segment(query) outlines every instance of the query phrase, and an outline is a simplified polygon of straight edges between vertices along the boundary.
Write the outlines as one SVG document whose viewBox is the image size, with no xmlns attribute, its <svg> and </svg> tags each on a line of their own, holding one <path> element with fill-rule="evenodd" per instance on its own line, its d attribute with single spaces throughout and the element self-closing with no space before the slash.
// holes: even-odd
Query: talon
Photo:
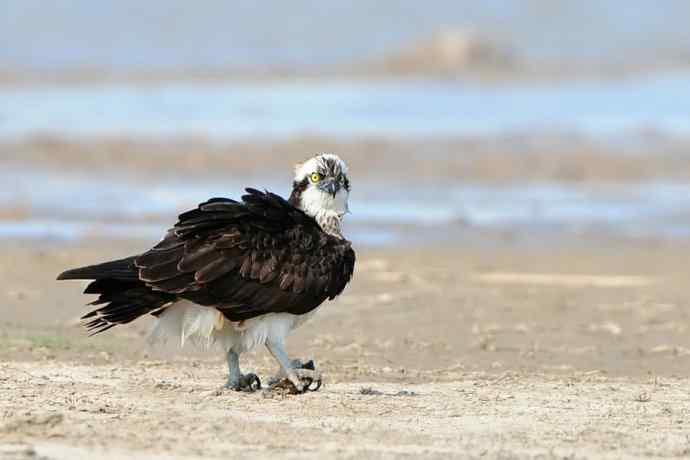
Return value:
<svg viewBox="0 0 690 460">
<path fill-rule="evenodd" d="M 322 384 L 322 380 L 319 376 L 319 378 L 311 382 L 306 386 L 305 391 L 308 391 L 313 392 L 317 391 L 321 388 Z M 316 386 L 312 388 L 312 383 L 316 383 Z"/>
<path fill-rule="evenodd" d="M 302 392 L 315 391 L 321 388 L 322 382 L 322 378 L 320 372 L 314 370 L 302 368 L 303 369 L 295 369 L 295 373 L 299 380 L 303 385 Z"/>
<path fill-rule="evenodd" d="M 253 392 L 261 389 L 261 382 L 258 376 L 252 372 L 241 377 L 240 382 L 241 391 L 249 392 Z"/>
<path fill-rule="evenodd" d="M 312 391 L 317 391 L 322 385 L 321 373 L 317 371 L 313 359 L 306 362 L 298 360 L 290 360 L 282 347 L 282 343 L 278 343 L 268 342 L 267 347 L 279 363 L 281 367 L 277 375 L 271 379 L 269 388 L 274 389 L 285 389 L 292 394 L 299 394 Z"/>
<path fill-rule="evenodd" d="M 304 378 L 300 378 L 300 380 L 303 384 L 303 388 L 302 392 L 308 392 L 311 385 L 314 381 L 315 380 L 310 377 L 302 377 Z"/>
<path fill-rule="evenodd" d="M 316 369 L 314 361 L 310 360 L 306 362 L 302 362 L 302 361 L 298 359 L 293 359 L 290 363 L 292 369 L 302 369 L 306 370 L 315 371 Z M 268 380 L 268 387 L 270 388 L 274 387 L 285 380 L 287 377 L 284 371 L 281 369 L 273 376 Z"/>
<path fill-rule="evenodd" d="M 238 382 L 228 382 L 224 387 L 230 389 L 240 392 L 246 392 L 250 393 L 261 389 L 261 381 L 257 375 L 253 373 L 249 373 L 241 376 Z"/>
<path fill-rule="evenodd" d="M 302 380 L 306 382 L 305 386 L 304 391 L 317 391 L 322 385 L 322 380 L 320 372 L 316 372 L 315 364 L 313 360 L 309 360 L 301 365 L 300 369 L 311 371 L 308 376 L 302 376 Z M 315 386 L 311 385 L 315 384 Z"/>
</svg>

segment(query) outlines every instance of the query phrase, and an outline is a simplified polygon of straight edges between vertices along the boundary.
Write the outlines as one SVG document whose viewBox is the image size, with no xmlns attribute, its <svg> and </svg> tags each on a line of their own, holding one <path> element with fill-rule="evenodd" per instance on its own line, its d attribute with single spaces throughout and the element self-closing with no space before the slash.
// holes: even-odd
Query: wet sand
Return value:
<svg viewBox="0 0 690 460">
<path fill-rule="evenodd" d="M 136 177 L 178 177 L 182 173 L 195 177 L 228 175 L 236 177 L 254 176 L 263 177 L 276 171 L 291 171 L 295 164 L 304 160 L 305 152 L 335 152 L 347 157 L 350 168 L 360 181 L 413 180 L 417 182 L 447 180 L 495 183 L 532 181 L 621 183 L 661 180 L 674 181 L 690 181 L 690 139 L 639 132 L 634 144 L 612 143 L 591 140 L 583 136 L 549 134 L 420 139 L 396 139 L 381 137 L 346 139 L 315 136 L 300 136 L 284 141 L 213 142 L 202 137 L 165 140 L 135 140 L 127 138 L 72 139 L 52 136 L 35 136 L 24 141 L 0 143 L 0 167 L 17 167 L 72 171 L 96 171 L 121 172 Z"/>
<path fill-rule="evenodd" d="M 542 249 L 498 241 L 479 247 L 418 247 L 379 249 L 360 248 L 356 274 L 351 287 L 290 338 L 287 349 L 295 356 L 313 358 L 327 377 L 322 391 L 297 397 L 270 393 L 244 394 L 218 390 L 224 379 L 224 364 L 220 352 L 149 348 L 145 341 L 148 319 L 90 339 L 75 323 L 86 309 L 79 282 L 55 282 L 54 275 L 65 268 L 142 251 L 146 243 L 90 241 L 78 245 L 59 246 L 5 243 L 0 271 L 1 318 L 0 353 L 0 450 L 14 450 L 14 458 L 123 458 L 218 458 L 241 454 L 250 458 L 299 457 L 375 458 L 426 457 L 550 458 L 567 456 L 605 458 L 687 456 L 690 452 L 687 436 L 690 351 L 687 270 L 690 245 L 601 240 L 582 246 Z M 243 366 L 266 378 L 276 366 L 264 350 L 243 356 Z"/>
</svg>

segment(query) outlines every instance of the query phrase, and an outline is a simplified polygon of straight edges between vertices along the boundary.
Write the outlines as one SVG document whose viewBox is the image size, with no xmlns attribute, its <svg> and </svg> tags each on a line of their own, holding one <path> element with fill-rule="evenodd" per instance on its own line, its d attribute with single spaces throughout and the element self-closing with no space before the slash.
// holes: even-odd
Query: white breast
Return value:
<svg viewBox="0 0 690 460">
<path fill-rule="evenodd" d="M 287 313 L 271 313 L 240 322 L 232 322 L 228 320 L 217 310 L 211 307 L 203 307 L 188 301 L 178 301 L 163 312 L 154 326 L 149 336 L 149 340 L 153 343 L 166 342 L 171 339 L 179 340 L 180 346 L 184 346 L 188 342 L 201 347 L 219 346 L 226 351 L 232 349 L 239 353 L 251 350 L 259 345 L 263 345 L 269 340 L 282 343 L 289 333 L 312 317 L 317 309 L 303 315 L 295 315 Z"/>
</svg>

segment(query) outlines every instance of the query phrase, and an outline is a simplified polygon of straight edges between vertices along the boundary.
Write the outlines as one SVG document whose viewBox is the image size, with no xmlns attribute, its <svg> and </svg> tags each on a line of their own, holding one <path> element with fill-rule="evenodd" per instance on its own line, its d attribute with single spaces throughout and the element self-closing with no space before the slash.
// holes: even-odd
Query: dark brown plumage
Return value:
<svg viewBox="0 0 690 460">
<path fill-rule="evenodd" d="M 184 299 L 203 305 L 217 308 L 230 321 L 241 321 L 271 312 L 302 314 L 311 311 L 327 299 L 332 299 L 341 293 L 352 276 L 356 257 L 350 242 L 324 232 L 313 218 L 275 194 L 248 189 L 240 202 L 223 198 L 214 198 L 179 216 L 179 220 L 160 243 L 141 255 L 102 264 L 65 271 L 57 279 L 94 279 L 84 292 L 100 294 L 93 305 L 103 305 L 84 316 L 91 331 L 96 334 L 119 324 L 127 323 L 147 313 L 158 314 L 174 301 Z"/>
</svg>

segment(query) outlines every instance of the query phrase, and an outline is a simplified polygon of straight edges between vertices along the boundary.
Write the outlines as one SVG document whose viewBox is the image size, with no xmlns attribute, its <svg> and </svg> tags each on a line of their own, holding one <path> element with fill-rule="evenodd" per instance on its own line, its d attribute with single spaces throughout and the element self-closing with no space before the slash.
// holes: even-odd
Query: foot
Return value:
<svg viewBox="0 0 690 460">
<path fill-rule="evenodd" d="M 242 374 L 237 381 L 228 380 L 224 388 L 232 389 L 236 391 L 249 392 L 253 392 L 257 390 L 261 389 L 261 382 L 258 376 L 252 372 L 248 374 Z"/>
<path fill-rule="evenodd" d="M 290 365 L 291 369 L 302 369 L 315 370 L 315 365 L 313 360 L 311 360 L 304 362 L 299 359 L 295 359 L 290 361 Z M 268 386 L 271 387 L 286 379 L 288 377 L 284 369 L 281 367 L 268 381 Z"/>
<path fill-rule="evenodd" d="M 285 389 L 292 394 L 300 394 L 319 390 L 322 384 L 322 377 L 319 371 L 314 370 L 312 361 L 304 365 L 311 365 L 311 369 L 307 368 L 292 369 L 291 375 L 283 378 L 270 386 L 271 389 Z"/>
</svg>

